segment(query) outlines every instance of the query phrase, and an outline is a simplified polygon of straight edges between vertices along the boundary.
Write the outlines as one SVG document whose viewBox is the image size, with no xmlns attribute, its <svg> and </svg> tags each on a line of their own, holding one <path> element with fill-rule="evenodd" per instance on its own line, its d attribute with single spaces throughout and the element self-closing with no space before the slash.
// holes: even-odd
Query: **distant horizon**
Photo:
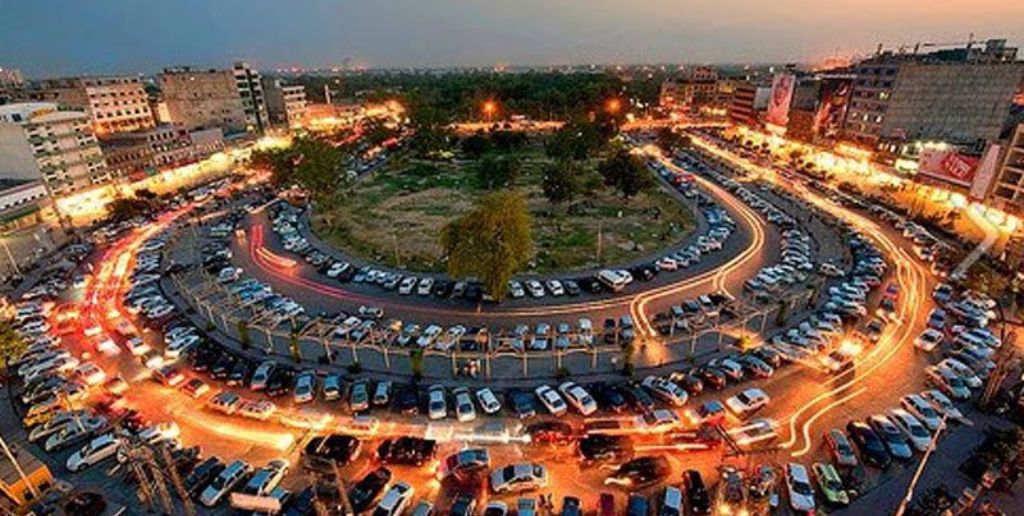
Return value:
<svg viewBox="0 0 1024 516">
<path fill-rule="evenodd" d="M 748 65 L 822 62 L 825 58 L 872 54 L 880 42 L 888 48 L 910 47 L 919 42 L 946 43 L 1002 37 L 1014 44 L 1024 43 L 1024 3 L 1001 0 L 941 0 L 924 5 L 912 0 L 863 0 L 853 3 L 842 0 L 778 0 L 766 6 L 739 0 L 642 0 L 521 0 L 511 3 L 494 0 L 296 0 L 286 3 L 269 0 L 179 0 L 168 2 L 50 0 L 46 2 L 11 2 L 0 19 L 0 67 L 21 69 L 27 78 L 82 75 L 153 74 L 168 66 L 191 65 L 200 68 L 226 68 L 235 60 L 247 61 L 260 70 L 356 67 L 376 70 L 486 68 L 501 64 L 528 67 L 646 64 L 684 64 Z"/>
</svg>

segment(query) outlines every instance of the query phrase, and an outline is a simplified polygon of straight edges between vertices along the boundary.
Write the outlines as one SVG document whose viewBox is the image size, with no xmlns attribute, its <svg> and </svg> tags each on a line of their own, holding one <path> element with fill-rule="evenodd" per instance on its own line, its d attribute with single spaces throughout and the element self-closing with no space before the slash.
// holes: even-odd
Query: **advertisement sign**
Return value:
<svg viewBox="0 0 1024 516">
<path fill-rule="evenodd" d="M 975 157 L 962 154 L 952 147 L 928 147 L 920 151 L 918 173 L 928 177 L 965 187 L 971 187 L 980 159 Z"/>
<path fill-rule="evenodd" d="M 824 78 L 822 82 L 820 93 L 820 102 L 815 117 L 813 130 L 816 135 L 831 138 L 838 135 L 847 110 L 849 95 L 851 90 L 852 80 L 848 78 Z"/>
<path fill-rule="evenodd" d="M 791 74 L 786 73 L 776 74 L 773 82 L 768 104 L 765 121 L 769 124 L 784 127 L 788 124 L 789 112 L 796 83 L 796 78 Z"/>
</svg>

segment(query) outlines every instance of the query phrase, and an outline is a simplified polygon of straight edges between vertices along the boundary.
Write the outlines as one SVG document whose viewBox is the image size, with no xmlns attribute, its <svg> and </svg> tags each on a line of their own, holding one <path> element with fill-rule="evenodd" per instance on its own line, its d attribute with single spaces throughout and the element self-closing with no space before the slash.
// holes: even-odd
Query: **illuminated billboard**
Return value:
<svg viewBox="0 0 1024 516">
<path fill-rule="evenodd" d="M 786 73 L 780 73 L 774 77 L 765 119 L 766 123 L 777 126 L 784 127 L 788 124 L 789 112 L 796 83 L 796 78 L 792 74 Z"/>
<path fill-rule="evenodd" d="M 980 159 L 976 157 L 962 154 L 955 147 L 941 146 L 922 148 L 919 157 L 918 173 L 931 178 L 965 187 L 971 187 Z"/>
</svg>

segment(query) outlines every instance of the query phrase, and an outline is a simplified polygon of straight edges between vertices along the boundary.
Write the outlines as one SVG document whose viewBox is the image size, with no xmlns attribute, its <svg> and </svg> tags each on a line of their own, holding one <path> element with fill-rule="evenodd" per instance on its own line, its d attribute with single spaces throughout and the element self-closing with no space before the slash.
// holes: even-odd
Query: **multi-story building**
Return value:
<svg viewBox="0 0 1024 516">
<path fill-rule="evenodd" d="M 1002 162 L 998 171 L 991 195 L 992 199 L 1004 205 L 1007 210 L 1019 214 L 1024 214 L 1024 124 L 1019 124 L 1007 142 Z"/>
<path fill-rule="evenodd" d="M 105 183 L 110 179 L 100 147 L 92 129 L 90 115 L 83 111 L 60 109 L 56 103 L 19 103 L 0 106 L 0 177 L 11 179 L 41 180 L 52 196 L 59 197 Z"/>
<path fill-rule="evenodd" d="M 101 145 L 110 172 L 113 177 L 134 180 L 158 173 L 162 169 L 169 168 L 197 161 L 223 148 L 223 138 L 219 128 L 190 132 L 184 129 L 169 125 L 161 125 L 149 130 L 120 135 L 116 138 L 104 140 Z"/>
<path fill-rule="evenodd" d="M 281 79 L 263 78 L 263 89 L 265 94 L 270 122 L 277 125 L 298 126 L 305 117 L 307 110 L 307 103 L 304 85 L 286 85 Z"/>
<path fill-rule="evenodd" d="M 1024 63 L 1016 60 L 1017 49 L 1005 46 L 1005 40 L 988 40 L 981 46 L 971 45 L 922 54 L 917 52 L 909 53 L 881 52 L 852 66 L 856 75 L 843 128 L 843 138 L 894 154 L 902 154 L 904 145 L 920 140 L 935 140 L 958 144 L 975 144 L 996 138 L 1024 74 Z"/>
<path fill-rule="evenodd" d="M 757 110 L 755 105 L 758 94 L 759 87 L 753 83 L 747 82 L 740 82 L 735 85 L 731 102 L 728 110 L 730 120 L 738 124 L 749 125 L 751 126 L 756 124 L 758 120 Z"/>
<path fill-rule="evenodd" d="M 101 138 L 114 134 L 149 129 L 155 124 L 143 83 L 138 77 L 124 76 L 106 76 L 102 77 L 79 77 L 39 80 L 35 85 L 42 97 L 56 103 L 85 110 L 90 116 L 95 134 Z"/>
<path fill-rule="evenodd" d="M 176 126 L 189 130 L 203 129 L 219 127 L 227 134 L 242 132 L 247 130 L 247 120 L 233 72 L 220 70 L 194 70 L 188 67 L 167 68 L 159 75 L 158 80 L 166 113 L 161 115 L 167 117 L 168 121 Z"/>
<path fill-rule="evenodd" d="M 269 121 L 266 100 L 264 94 L 261 75 L 245 62 L 235 62 L 233 72 L 239 96 L 241 98 L 249 131 L 262 133 Z"/>
<path fill-rule="evenodd" d="M 717 99 L 718 81 L 718 71 L 711 67 L 699 66 L 685 69 L 678 76 L 663 82 L 659 97 L 659 104 L 662 109 L 671 113 L 689 113 L 701 107 L 712 103 Z"/>
</svg>

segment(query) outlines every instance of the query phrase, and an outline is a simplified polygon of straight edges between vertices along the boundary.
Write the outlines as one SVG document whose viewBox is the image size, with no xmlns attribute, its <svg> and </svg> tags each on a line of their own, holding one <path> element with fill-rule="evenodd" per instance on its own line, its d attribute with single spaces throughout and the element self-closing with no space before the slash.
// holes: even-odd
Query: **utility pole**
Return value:
<svg viewBox="0 0 1024 516">
<path fill-rule="evenodd" d="M 603 220 L 599 220 L 598 228 L 597 233 L 597 237 L 596 260 L 599 265 L 602 259 L 603 239 L 602 232 L 603 234 Z"/>
</svg>

